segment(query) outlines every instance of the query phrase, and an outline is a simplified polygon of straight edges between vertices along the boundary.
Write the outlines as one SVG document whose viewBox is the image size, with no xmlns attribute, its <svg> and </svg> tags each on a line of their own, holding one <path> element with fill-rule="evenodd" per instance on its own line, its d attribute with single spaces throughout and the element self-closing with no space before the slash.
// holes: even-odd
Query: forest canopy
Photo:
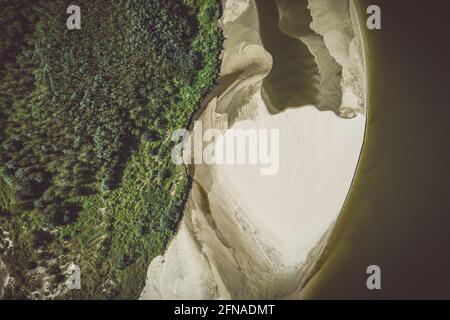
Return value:
<svg viewBox="0 0 450 320">
<path fill-rule="evenodd" d="M 218 75 L 222 38 L 217 22 L 220 17 L 220 4 L 215 0 L 117 0 L 113 1 L 81 0 L 76 3 L 81 9 L 82 26 L 80 30 L 69 30 L 66 26 L 68 1 L 1 0 L 0 71 L 0 170 L 3 202 L 1 209 L 2 229 L 11 233 L 17 246 L 3 253 L 11 274 L 18 279 L 10 294 L 27 294 L 41 285 L 39 279 L 29 289 L 25 283 L 39 265 L 54 275 L 53 290 L 61 290 L 62 272 L 57 266 L 73 262 L 88 266 L 98 263 L 103 274 L 92 274 L 92 290 L 84 296 L 136 296 L 139 285 L 124 294 L 117 283 L 101 294 L 94 284 L 102 277 L 123 280 L 121 270 L 139 265 L 139 270 L 164 247 L 179 221 L 190 183 L 184 169 L 171 164 L 169 132 L 186 127 L 205 94 L 211 89 Z M 89 233 L 96 237 L 92 243 L 83 238 Z M 24 227 L 27 231 L 19 234 L 16 229 Z M 94 254 L 82 256 L 85 251 Z"/>
</svg>

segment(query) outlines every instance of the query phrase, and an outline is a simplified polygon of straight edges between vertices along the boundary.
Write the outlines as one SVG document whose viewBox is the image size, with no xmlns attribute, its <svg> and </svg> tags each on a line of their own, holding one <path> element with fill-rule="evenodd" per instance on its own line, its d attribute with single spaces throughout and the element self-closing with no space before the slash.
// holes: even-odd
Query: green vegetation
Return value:
<svg viewBox="0 0 450 320">
<path fill-rule="evenodd" d="M 37 297 L 54 295 L 58 298 L 136 298 L 142 290 L 149 262 L 162 252 L 180 220 L 190 183 L 184 167 L 175 165 L 169 160 L 173 144 L 168 137 L 174 129 L 186 127 L 205 94 L 211 89 L 218 74 L 222 37 L 217 22 L 220 16 L 220 4 L 215 0 L 119 0 L 115 1 L 85 0 L 77 3 L 82 9 L 82 30 L 68 30 L 65 26 L 68 1 L 2 0 L 0 48 L 0 171 L 0 254 L 15 282 L 8 290 L 7 295 L 18 298 L 30 296 L 33 291 Z M 80 266 L 82 274 L 82 290 L 64 291 L 65 269 L 72 262 Z"/>
</svg>

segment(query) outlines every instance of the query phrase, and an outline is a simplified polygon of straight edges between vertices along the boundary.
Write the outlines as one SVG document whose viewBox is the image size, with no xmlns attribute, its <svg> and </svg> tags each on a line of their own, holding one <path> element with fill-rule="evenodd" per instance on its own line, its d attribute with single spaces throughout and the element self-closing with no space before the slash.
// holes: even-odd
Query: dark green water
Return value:
<svg viewBox="0 0 450 320">
<path fill-rule="evenodd" d="M 445 1 L 356 1 L 361 22 L 365 26 L 365 9 L 370 4 L 378 4 L 382 11 L 382 29 L 377 31 L 365 30 L 369 92 L 366 136 L 356 176 L 346 203 L 342 211 L 325 257 L 325 263 L 309 284 L 308 298 L 450 298 L 450 138 L 449 60 L 448 35 L 443 34 L 449 29 Z M 381 266 L 381 291 L 371 291 L 366 288 L 366 267 L 372 264 Z"/>
<path fill-rule="evenodd" d="M 278 8 L 275 0 L 256 0 L 257 9 L 260 22 L 260 27 L 261 37 L 265 48 L 272 55 L 273 61 L 273 66 L 270 73 L 263 82 L 263 87 L 270 99 L 271 104 L 276 110 L 281 111 L 290 107 L 296 107 L 308 104 L 316 104 L 318 95 L 319 71 L 313 56 L 305 44 L 299 40 L 289 36 L 282 32 L 279 27 L 279 23 Z"/>
</svg>

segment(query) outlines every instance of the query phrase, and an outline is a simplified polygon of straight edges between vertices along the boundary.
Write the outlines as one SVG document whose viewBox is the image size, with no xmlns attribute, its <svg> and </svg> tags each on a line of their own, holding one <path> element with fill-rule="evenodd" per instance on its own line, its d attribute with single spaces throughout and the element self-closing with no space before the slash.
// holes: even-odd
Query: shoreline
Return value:
<svg viewBox="0 0 450 320">
<path fill-rule="evenodd" d="M 307 285 L 310 279 L 312 279 L 324 263 L 324 260 L 328 249 L 329 241 L 333 237 L 334 228 L 340 216 L 339 214 L 336 220 L 324 236 L 324 237 L 311 252 L 313 254 L 304 265 L 308 271 L 302 275 L 302 281 L 296 293 L 303 297 L 304 293 L 302 291 Z M 352 180 L 351 184 L 341 210 L 346 204 L 358 170 L 360 163 L 361 156 L 363 151 L 368 120 L 368 90 L 367 79 L 368 79 L 366 58 L 365 45 L 366 45 L 360 22 L 360 17 L 355 6 L 354 0 L 349 0 L 350 8 L 354 16 L 357 23 L 355 37 L 358 37 L 361 44 L 362 58 L 364 74 L 363 81 L 364 79 L 364 105 L 365 117 L 364 134 L 362 142 L 361 151 L 358 157 L 357 164 Z M 314 253 L 318 251 L 318 254 Z"/>
</svg>

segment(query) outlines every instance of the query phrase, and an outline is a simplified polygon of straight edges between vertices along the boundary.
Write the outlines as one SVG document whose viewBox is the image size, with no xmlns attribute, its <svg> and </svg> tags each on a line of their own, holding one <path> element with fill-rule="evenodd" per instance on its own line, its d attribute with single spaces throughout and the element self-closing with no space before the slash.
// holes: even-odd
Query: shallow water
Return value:
<svg viewBox="0 0 450 320">
<path fill-rule="evenodd" d="M 263 82 L 263 88 L 266 94 L 266 101 L 274 113 L 284 110 L 290 107 L 296 107 L 311 104 L 317 104 L 318 95 L 319 73 L 318 68 L 313 56 L 307 46 L 301 41 L 282 32 L 279 27 L 279 19 L 277 3 L 273 0 L 255 0 L 257 8 L 260 22 L 260 29 L 262 41 L 266 50 L 272 55 L 273 61 L 273 66 L 270 73 Z"/>
</svg>

